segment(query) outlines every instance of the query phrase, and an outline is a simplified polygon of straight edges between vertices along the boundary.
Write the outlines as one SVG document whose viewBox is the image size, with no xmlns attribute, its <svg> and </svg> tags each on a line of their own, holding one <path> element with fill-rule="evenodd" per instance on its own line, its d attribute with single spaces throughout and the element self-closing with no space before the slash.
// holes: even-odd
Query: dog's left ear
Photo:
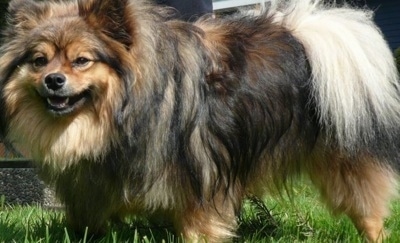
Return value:
<svg viewBox="0 0 400 243">
<path fill-rule="evenodd" d="M 129 0 L 78 0 L 79 15 L 84 18 L 86 22 L 97 29 L 101 31 L 106 35 L 114 39 L 127 46 L 129 46 L 132 44 L 133 26 L 131 15 L 133 10 L 129 6 Z"/>
</svg>

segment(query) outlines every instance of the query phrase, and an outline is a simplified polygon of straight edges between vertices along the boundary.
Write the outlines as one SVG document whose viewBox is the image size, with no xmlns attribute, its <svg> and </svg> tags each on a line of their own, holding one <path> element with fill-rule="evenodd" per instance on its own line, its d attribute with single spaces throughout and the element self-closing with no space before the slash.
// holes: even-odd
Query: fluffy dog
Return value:
<svg viewBox="0 0 400 243">
<path fill-rule="evenodd" d="M 372 241 L 383 239 L 383 219 L 388 213 L 388 203 L 396 193 L 397 172 L 395 168 L 399 154 L 400 106 L 398 76 L 392 55 L 382 35 L 371 19 L 372 14 L 369 10 L 325 4 L 318 0 L 282 1 L 256 14 L 241 14 L 220 18 L 205 17 L 192 24 L 170 19 L 166 10 L 140 0 L 82 0 L 37 2 L 30 0 L 11 0 L 9 7 L 8 25 L 4 31 L 0 58 L 1 136 L 8 141 L 17 142 L 29 150 L 44 180 L 54 187 L 59 198 L 65 204 L 67 221 L 76 230 L 102 231 L 109 220 L 136 213 L 170 219 L 178 233 L 191 240 L 223 241 L 235 236 L 236 216 L 245 197 L 249 195 L 261 196 L 272 190 L 283 191 L 301 173 L 308 175 L 320 191 L 324 200 L 334 213 L 346 213 L 360 232 Z"/>
</svg>

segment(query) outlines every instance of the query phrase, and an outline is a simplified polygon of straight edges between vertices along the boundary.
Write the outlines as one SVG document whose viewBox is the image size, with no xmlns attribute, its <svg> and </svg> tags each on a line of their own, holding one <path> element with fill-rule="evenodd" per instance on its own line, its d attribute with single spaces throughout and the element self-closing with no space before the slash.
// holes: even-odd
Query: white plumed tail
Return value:
<svg viewBox="0 0 400 243">
<path fill-rule="evenodd" d="M 347 6 L 338 7 L 325 5 L 319 0 L 294 0 L 273 6 L 277 8 L 274 15 L 276 21 L 283 24 L 304 46 L 312 71 L 312 83 L 313 95 L 317 105 L 321 123 L 331 135 L 335 136 L 339 146 L 352 151 L 369 144 L 378 138 L 385 139 L 393 135 L 393 131 L 398 131 L 400 126 L 400 108 L 398 76 L 393 56 L 381 32 L 372 20 L 373 12 L 368 10 L 351 8 Z"/>
</svg>

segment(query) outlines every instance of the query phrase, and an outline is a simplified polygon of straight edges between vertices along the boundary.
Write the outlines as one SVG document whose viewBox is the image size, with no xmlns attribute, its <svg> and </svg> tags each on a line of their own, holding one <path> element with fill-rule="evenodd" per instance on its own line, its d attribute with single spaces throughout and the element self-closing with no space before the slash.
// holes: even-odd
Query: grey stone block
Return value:
<svg viewBox="0 0 400 243">
<path fill-rule="evenodd" d="M 0 168 L 0 197 L 2 194 L 5 198 L 5 203 L 10 204 L 39 204 L 48 207 L 59 207 L 60 205 L 55 198 L 54 193 L 52 189 L 47 187 L 39 178 L 34 168 Z"/>
</svg>

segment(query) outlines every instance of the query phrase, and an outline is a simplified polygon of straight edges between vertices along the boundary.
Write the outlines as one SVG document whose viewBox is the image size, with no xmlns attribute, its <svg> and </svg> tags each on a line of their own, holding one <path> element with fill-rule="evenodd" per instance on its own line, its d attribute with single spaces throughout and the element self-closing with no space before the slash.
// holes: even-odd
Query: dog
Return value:
<svg viewBox="0 0 400 243">
<path fill-rule="evenodd" d="M 399 78 L 391 52 L 380 31 L 372 20 L 373 12 L 345 5 L 325 3 L 319 0 L 281 1 L 254 12 L 240 13 L 222 17 L 205 16 L 192 24 L 169 18 L 169 10 L 141 0 L 84 0 L 54 1 L 12 0 L 9 4 L 7 25 L 3 33 L 0 51 L 1 137 L 29 150 L 43 180 L 54 188 L 58 197 L 65 205 L 66 219 L 72 229 L 97 233 L 106 231 L 108 222 L 134 214 L 170 220 L 177 233 L 191 241 L 221 242 L 236 237 L 237 215 L 245 198 L 249 196 L 261 197 L 270 192 L 283 192 L 295 178 L 303 174 L 310 177 L 333 213 L 346 213 L 361 234 L 371 241 L 380 241 L 385 237 L 383 221 L 389 214 L 388 204 L 397 192 L 400 118 Z"/>
</svg>

